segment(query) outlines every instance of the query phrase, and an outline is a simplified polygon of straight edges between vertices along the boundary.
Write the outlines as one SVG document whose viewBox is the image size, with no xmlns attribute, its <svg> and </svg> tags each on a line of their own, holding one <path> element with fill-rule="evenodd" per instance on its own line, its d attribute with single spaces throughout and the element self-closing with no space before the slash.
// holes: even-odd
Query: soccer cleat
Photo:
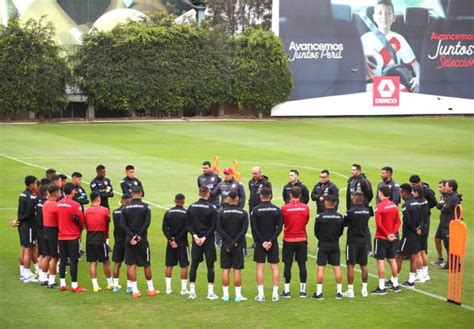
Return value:
<svg viewBox="0 0 474 329">
<path fill-rule="evenodd" d="M 378 286 L 375 290 L 371 291 L 371 294 L 378 295 L 386 295 L 387 293 L 386 289 L 380 289 Z"/>
<path fill-rule="evenodd" d="M 70 289 L 66 286 L 60 286 L 59 289 L 59 291 L 66 291 Z"/>
<path fill-rule="evenodd" d="M 98 292 L 102 290 L 102 288 L 98 286 L 97 287 L 93 287 L 93 292 Z"/>
<path fill-rule="evenodd" d="M 135 293 L 132 293 L 132 297 L 133 299 L 137 299 L 141 297 L 141 293 L 139 292 Z"/>
<path fill-rule="evenodd" d="M 50 289 L 55 289 L 60 288 L 58 287 L 60 286 L 55 283 L 51 284 L 50 284 L 46 287 Z"/>
<path fill-rule="evenodd" d="M 424 275 L 420 275 L 422 276 L 416 276 L 415 278 L 415 282 L 424 283 L 425 283 L 425 280 Z"/>
<path fill-rule="evenodd" d="M 308 296 L 307 292 L 303 291 L 301 291 L 299 295 L 300 298 L 306 298 Z"/>
<path fill-rule="evenodd" d="M 288 292 L 282 291 L 284 292 L 280 293 L 280 296 L 283 298 L 291 298 L 291 294 L 288 290 Z"/>
<path fill-rule="evenodd" d="M 390 280 L 386 281 L 385 284 L 386 288 L 391 288 L 393 286 L 393 282 Z"/>
<path fill-rule="evenodd" d="M 265 301 L 265 297 L 260 295 L 258 295 L 255 297 L 255 301 L 259 302 L 263 302 Z"/>
<path fill-rule="evenodd" d="M 366 289 L 362 289 L 361 292 L 362 297 L 368 297 L 368 291 Z"/>
<path fill-rule="evenodd" d="M 449 266 L 447 262 L 442 263 L 444 264 L 440 264 L 440 268 L 443 269 L 449 269 Z"/>
<path fill-rule="evenodd" d="M 148 291 L 147 294 L 150 298 L 151 297 L 155 296 L 160 294 L 160 291 L 155 289 L 156 290 Z"/>
<path fill-rule="evenodd" d="M 126 294 L 132 294 L 133 292 L 133 291 L 132 287 L 127 287 L 126 290 Z"/>
<path fill-rule="evenodd" d="M 209 300 L 216 300 L 220 298 L 214 293 L 212 294 L 208 294 L 206 298 Z"/>
<path fill-rule="evenodd" d="M 438 266 L 442 263 L 444 262 L 443 259 L 438 258 L 437 260 L 431 262 L 432 265 L 438 265 Z"/>
<path fill-rule="evenodd" d="M 234 301 L 238 303 L 244 301 L 248 300 L 247 299 L 246 297 L 242 296 L 236 296 L 234 300 Z"/>
<path fill-rule="evenodd" d="M 431 280 L 431 278 L 428 274 L 424 276 L 424 278 L 425 282 Z"/>
<path fill-rule="evenodd" d="M 348 298 L 354 298 L 355 296 L 354 292 L 353 290 L 349 290 L 343 293 L 342 294 L 343 297 Z"/>
<path fill-rule="evenodd" d="M 172 289 L 166 289 L 166 293 L 165 291 L 166 295 L 168 295 L 172 294 Z"/>
<path fill-rule="evenodd" d="M 338 300 L 344 299 L 343 298 L 343 297 L 342 293 L 337 293 L 335 298 Z"/>
<path fill-rule="evenodd" d="M 48 285 L 48 281 L 39 281 L 39 285 L 42 286 L 47 286 Z"/>
<path fill-rule="evenodd" d="M 180 292 L 180 293 L 181 296 L 185 295 L 189 295 L 190 292 L 186 289 L 182 289 Z"/>
<path fill-rule="evenodd" d="M 399 285 L 395 287 L 392 287 L 392 292 L 397 293 L 401 292 L 402 291 Z"/>
<path fill-rule="evenodd" d="M 29 276 L 24 278 L 23 282 L 26 283 L 30 283 L 32 282 L 35 283 L 40 281 L 36 278 L 36 276 L 32 274 L 32 275 Z"/>
<path fill-rule="evenodd" d="M 120 292 L 120 288 L 122 287 L 118 286 L 114 286 L 112 291 L 113 293 L 117 293 Z"/>
<path fill-rule="evenodd" d="M 107 285 L 107 290 L 113 290 L 114 286 L 112 285 Z"/>
<path fill-rule="evenodd" d="M 228 302 L 229 300 L 229 295 L 224 295 L 222 298 L 222 299 L 224 302 Z"/>
<path fill-rule="evenodd" d="M 193 300 L 197 298 L 197 295 L 195 293 L 191 292 L 190 291 L 188 298 L 189 299 Z"/>
<path fill-rule="evenodd" d="M 315 293 L 312 295 L 313 300 L 314 299 L 319 300 L 324 300 L 324 298 L 323 293 L 319 294 L 319 295 Z"/>
<path fill-rule="evenodd" d="M 446 261 L 444 261 L 438 264 L 440 268 L 442 268 L 447 265 L 448 265 L 448 262 Z"/>
<path fill-rule="evenodd" d="M 23 275 L 19 275 L 19 279 L 20 281 L 24 281 L 24 279 L 25 279 Z"/>
<path fill-rule="evenodd" d="M 413 282 L 405 281 L 405 282 L 401 284 L 403 286 L 407 288 L 411 288 L 411 289 L 415 288 L 415 283 Z"/>
<path fill-rule="evenodd" d="M 79 293 L 86 292 L 87 290 L 87 289 L 80 286 L 75 287 L 77 288 L 71 288 L 71 292 L 75 293 Z"/>
<path fill-rule="evenodd" d="M 279 295 L 273 295 L 272 298 L 273 303 L 274 302 L 278 302 L 280 299 Z"/>
</svg>

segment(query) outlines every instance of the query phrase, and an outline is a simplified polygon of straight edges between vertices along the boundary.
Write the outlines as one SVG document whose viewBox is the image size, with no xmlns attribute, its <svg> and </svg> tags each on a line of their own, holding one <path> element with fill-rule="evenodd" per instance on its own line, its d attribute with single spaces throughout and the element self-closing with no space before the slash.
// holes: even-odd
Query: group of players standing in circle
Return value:
<svg viewBox="0 0 474 329">
<path fill-rule="evenodd" d="M 236 303 L 246 300 L 241 291 L 243 269 L 248 248 L 254 248 L 253 259 L 256 263 L 257 301 L 266 301 L 263 282 L 265 263 L 269 262 L 272 273 L 272 301 L 291 297 L 290 287 L 292 263 L 298 263 L 300 283 L 299 298 L 307 297 L 307 277 L 308 239 L 306 228 L 310 218 L 309 199 L 315 200 L 317 215 L 314 224 L 314 234 L 318 240 L 316 292 L 311 297 L 322 301 L 325 269 L 328 264 L 332 266 L 335 274 L 337 299 L 354 298 L 354 277 L 355 265 L 360 265 L 362 276 L 361 296 L 368 297 L 368 257 L 372 254 L 376 258 L 379 281 L 372 294 L 385 295 L 389 287 L 394 292 L 401 292 L 398 278 L 404 258 L 410 260 L 410 272 L 408 280 L 400 285 L 412 289 L 416 282 L 429 281 L 427 252 L 431 209 L 437 207 L 440 211 L 440 222 L 435 238 L 438 255 L 437 265 L 446 269 L 446 262 L 442 261 L 441 240 L 449 253 L 449 223 L 454 217 L 455 206 L 461 202 L 455 179 L 439 181 L 440 200 L 436 200 L 434 191 L 415 174 L 410 177 L 410 183 L 398 185 L 392 178 L 393 169 L 385 166 L 381 171 L 382 181 L 377 185 L 375 210 L 369 205 L 374 196 L 372 186 L 358 164 L 352 165 L 351 176 L 347 181 L 346 215 L 338 214 L 339 188 L 330 181 L 329 170 L 321 170 L 320 179 L 311 192 L 299 179 L 299 172 L 294 169 L 290 170 L 289 181 L 282 189 L 283 207 L 272 204 L 273 193 L 271 183 L 258 166 L 252 169 L 252 178 L 249 182 L 249 212 L 244 210 L 247 199 L 243 184 L 234 178 L 234 168 L 225 168 L 223 181 L 213 170 L 210 162 L 206 161 L 202 164 L 203 173 L 197 179 L 199 199 L 185 208 L 185 196 L 179 192 L 175 197 L 175 206 L 164 213 L 162 229 L 167 241 L 165 268 L 166 295 L 172 293 L 172 272 L 175 265 L 180 267 L 181 287 L 180 294 L 195 300 L 197 271 L 200 263 L 206 261 L 208 289 L 207 300 L 220 299 L 214 291 L 216 251 L 220 247 L 220 266 L 222 270 L 222 300 L 229 301 L 230 277 L 233 273 Z M 152 277 L 148 231 L 151 220 L 150 206 L 142 200 L 144 191 L 141 181 L 135 177 L 135 169 L 131 164 L 125 168 L 126 176 L 121 182 L 121 206 L 110 214 L 108 199 L 115 195 L 103 165 L 96 167 L 97 176 L 89 183 L 92 191 L 88 197 L 82 186 L 82 175 L 76 172 L 71 175 L 73 182 L 67 183 L 67 177 L 48 169 L 47 177 L 39 181 L 33 175 L 25 178 L 26 190 L 20 194 L 17 218 L 11 222 L 19 231 L 21 247 L 20 260 L 20 279 L 24 282 L 38 282 L 42 285 L 62 291 L 83 292 L 87 290 L 77 283 L 78 262 L 82 254 L 81 233 L 86 230 L 86 252 L 94 293 L 101 290 L 97 278 L 97 263 L 102 262 L 108 289 L 116 293 L 121 291 L 119 280 L 121 264 L 125 261 L 127 268 L 127 281 L 126 292 L 138 299 L 141 295 L 137 283 L 137 267 L 143 267 L 149 296 L 157 296 Z M 343 293 L 339 240 L 343 232 L 347 226 L 345 257 L 347 268 L 347 290 Z M 283 230 L 282 259 L 284 266 L 284 289 L 280 291 L 279 267 L 280 255 L 278 238 Z M 109 260 L 109 224 L 112 218 L 114 224 L 113 269 Z M 375 214 L 376 229 L 373 250 L 369 219 Z M 390 263 L 391 279 L 385 282 L 385 259 Z M 250 225 L 254 244 L 247 246 L 246 236 Z M 71 289 L 66 284 L 66 265 L 70 265 Z M 32 260 L 38 273 L 38 278 L 30 270 Z M 403 200 L 401 221 L 397 205 Z M 56 284 L 56 273 L 58 261 L 60 282 Z M 189 250 L 188 234 L 193 238 Z M 91 206 L 84 210 L 84 205 L 90 202 Z M 397 233 L 402 227 L 402 237 Z"/>
</svg>

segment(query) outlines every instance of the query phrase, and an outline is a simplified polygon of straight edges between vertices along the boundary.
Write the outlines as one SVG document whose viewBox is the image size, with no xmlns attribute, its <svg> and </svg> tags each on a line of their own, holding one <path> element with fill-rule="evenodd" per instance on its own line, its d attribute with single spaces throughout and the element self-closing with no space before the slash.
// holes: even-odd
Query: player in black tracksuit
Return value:
<svg viewBox="0 0 474 329">
<path fill-rule="evenodd" d="M 346 193 L 346 207 L 347 211 L 353 206 L 351 197 L 352 193 L 358 191 L 364 193 L 364 200 L 363 205 L 368 208 L 371 212 L 371 216 L 373 216 L 373 211 L 371 206 L 370 208 L 370 203 L 372 200 L 374 195 L 373 194 L 372 187 L 370 182 L 367 178 L 364 173 L 361 172 L 361 166 L 358 164 L 352 164 L 351 174 L 352 176 L 348 179 Z M 367 226 L 367 237 L 366 242 L 368 247 L 368 251 L 371 252 L 372 248 L 371 234 L 369 226 Z"/>
<path fill-rule="evenodd" d="M 114 226 L 113 234 L 114 238 L 114 245 L 112 255 L 112 261 L 114 262 L 113 275 L 114 286 L 113 291 L 115 293 L 119 292 L 121 288 L 119 284 L 119 280 L 120 270 L 122 263 L 125 259 L 125 245 L 126 235 L 121 225 L 122 216 L 121 215 L 122 211 L 126 205 L 130 203 L 132 197 L 128 194 L 124 194 L 121 198 L 121 206 L 113 211 L 112 214 Z M 127 277 L 127 293 L 132 293 L 132 288 L 129 281 Z"/>
<path fill-rule="evenodd" d="M 145 276 L 147 281 L 148 291 L 149 296 L 157 295 L 159 291 L 154 290 L 150 259 L 151 258 L 149 244 L 147 238 L 147 233 L 151 220 L 151 212 L 149 206 L 141 200 L 143 192 L 140 186 L 134 186 L 131 190 L 132 199 L 128 205 L 124 206 L 121 213 L 121 226 L 124 231 L 126 236 L 125 243 L 125 261 L 128 267 L 127 271 L 132 288 L 134 298 L 140 297 L 140 293 L 137 286 L 136 271 L 137 266 L 144 267 Z"/>
<path fill-rule="evenodd" d="M 429 261 L 427 255 L 428 244 L 428 240 L 430 225 L 430 212 L 429 203 L 424 197 L 423 193 L 424 191 L 422 185 L 412 185 L 413 191 L 413 195 L 416 202 L 420 205 L 422 214 L 421 226 L 420 247 L 419 257 L 422 258 L 418 265 L 417 272 L 417 278 L 422 278 L 421 282 L 422 281 L 430 280 L 428 273 L 428 263 Z"/>
<path fill-rule="evenodd" d="M 420 204 L 412 197 L 412 187 L 408 184 L 401 184 L 400 187 L 402 199 L 406 202 L 402 206 L 403 221 L 402 230 L 402 238 L 399 244 L 399 253 L 397 259 L 398 274 L 401 272 L 403 257 L 410 257 L 410 271 L 409 280 L 401 284 L 406 287 L 411 288 L 415 286 L 416 272 L 419 265 L 418 258 L 418 254 L 420 250 L 420 239 L 422 231 L 422 210 Z"/>
<path fill-rule="evenodd" d="M 109 178 L 105 177 L 106 171 L 104 165 L 100 165 L 96 167 L 97 176 L 90 182 L 91 191 L 99 194 L 101 201 L 100 205 L 105 207 L 109 209 L 109 204 L 108 199 L 114 196 L 113 188 L 111 182 Z"/>
<path fill-rule="evenodd" d="M 270 189 L 270 193 L 272 190 L 272 186 L 267 176 L 261 174 L 261 169 L 258 167 L 254 167 L 252 170 L 252 174 L 253 178 L 248 182 L 249 192 L 250 192 L 249 199 L 249 211 L 252 211 L 253 208 L 261 203 L 260 195 L 262 188 L 266 188 Z"/>
<path fill-rule="evenodd" d="M 322 170 L 320 174 L 320 181 L 314 187 L 311 194 L 311 199 L 316 202 L 317 214 L 321 213 L 325 210 L 324 205 L 324 198 L 329 195 L 333 195 L 338 199 L 335 210 L 337 211 L 338 206 L 339 202 L 339 190 L 337 186 L 329 180 L 329 170 Z"/>
<path fill-rule="evenodd" d="M 348 290 L 342 296 L 351 298 L 354 297 L 353 285 L 355 264 L 359 264 L 362 272 L 362 296 L 367 298 L 368 294 L 367 288 L 368 274 L 367 262 L 368 264 L 368 252 L 366 243 L 368 222 L 370 218 L 370 212 L 368 208 L 363 205 L 363 199 L 364 197 L 362 192 L 354 192 L 352 196 L 352 201 L 353 207 L 348 210 L 344 218 L 344 225 L 348 227 L 347 233 L 346 254 Z"/>
<path fill-rule="evenodd" d="M 212 172 L 211 163 L 208 161 L 204 161 L 202 165 L 202 169 L 203 173 L 199 177 L 198 175 L 197 182 L 198 188 L 200 188 L 204 186 L 207 186 L 210 190 L 212 192 L 222 180 L 221 179 L 216 173 Z M 214 196 L 209 198 L 209 202 L 216 206 L 219 206 L 219 202 L 220 202 L 218 194 Z"/>
<path fill-rule="evenodd" d="M 300 203 L 301 202 L 307 204 L 308 204 L 309 200 L 309 193 L 308 189 L 299 179 L 299 172 L 295 169 L 291 169 L 289 175 L 289 181 L 283 188 L 282 193 L 282 197 L 285 203 L 285 204 L 290 202 L 291 200 L 290 193 L 293 187 L 299 187 L 301 191 Z"/>
<path fill-rule="evenodd" d="M 446 181 L 445 185 L 446 191 L 445 201 L 442 206 L 440 210 L 441 231 L 443 243 L 447 254 L 449 258 L 449 225 L 451 221 L 456 217 L 455 210 L 456 206 L 461 203 L 462 199 L 460 194 L 458 194 L 457 190 L 458 186 L 457 182 L 453 179 Z M 447 269 L 449 264 L 446 264 L 443 268 Z"/>
<path fill-rule="evenodd" d="M 165 272 L 166 294 L 171 294 L 172 292 L 171 284 L 173 267 L 179 264 L 181 271 L 181 295 L 188 294 L 187 286 L 189 259 L 189 249 L 187 235 L 187 210 L 184 208 L 185 196 L 180 193 L 175 196 L 175 206 L 167 211 L 164 215 L 163 219 L 162 230 L 167 240 L 166 253 Z"/>
<path fill-rule="evenodd" d="M 84 205 L 89 204 L 89 200 L 88 199 L 87 194 L 81 185 L 82 181 L 82 174 L 78 172 L 74 172 L 71 176 L 72 178 L 72 182 L 74 185 L 76 193 L 75 194 L 73 198 L 74 201 L 78 202 L 81 206 L 82 211 L 84 212 Z"/>
<path fill-rule="evenodd" d="M 254 260 L 257 264 L 257 283 L 258 295 L 256 298 L 257 301 L 265 301 L 263 285 L 264 277 L 264 265 L 267 260 L 270 264 L 272 272 L 273 286 L 272 301 L 279 301 L 278 286 L 279 288 L 279 271 L 278 267 L 279 259 L 278 237 L 283 229 L 283 217 L 280 208 L 274 205 L 270 201 L 272 196 L 270 188 L 262 188 L 260 193 L 261 203 L 252 209 L 251 216 L 251 220 L 252 235 L 255 242 Z"/>
<path fill-rule="evenodd" d="M 205 186 L 200 188 L 199 193 L 199 200 L 189 206 L 187 210 L 187 230 L 193 236 L 191 255 L 191 267 L 189 275 L 190 281 L 190 290 L 189 299 L 196 299 L 195 285 L 197 270 L 200 262 L 204 261 L 204 256 L 206 257 L 208 288 L 208 299 L 213 300 L 218 299 L 214 292 L 214 281 L 215 277 L 214 268 L 214 264 L 216 260 L 216 250 L 214 242 L 214 231 L 216 230 L 217 212 L 216 207 L 209 202 L 210 190 Z"/>
<path fill-rule="evenodd" d="M 142 191 L 143 195 L 141 196 L 144 197 L 145 195 L 144 188 L 142 183 L 139 179 L 135 177 L 135 169 L 133 165 L 127 165 L 125 169 L 126 175 L 122 180 L 120 183 L 121 191 L 122 189 L 122 194 L 131 194 L 132 188 L 133 187 L 140 187 Z"/>
<path fill-rule="evenodd" d="M 317 274 L 317 290 L 313 297 L 318 300 L 322 300 L 324 296 L 322 292 L 325 268 L 328 263 L 332 265 L 334 270 L 337 288 L 336 299 L 342 299 L 342 274 L 340 268 L 340 260 L 339 237 L 343 234 L 344 226 L 344 219 L 342 215 L 336 212 L 335 208 L 337 201 L 336 197 L 332 195 L 326 197 L 325 202 L 325 211 L 316 216 L 314 228 L 314 233 L 318 241 L 317 263 L 318 267 Z"/>
<path fill-rule="evenodd" d="M 37 199 L 38 180 L 33 176 L 26 176 L 25 179 L 26 190 L 20 194 L 18 202 L 17 220 L 13 225 L 18 227 L 21 248 L 20 253 L 20 265 L 21 271 L 20 276 L 20 280 L 25 280 L 25 282 L 35 282 L 37 281 L 30 269 L 36 237 L 35 216 L 35 207 Z"/>
<path fill-rule="evenodd" d="M 217 225 L 217 229 L 221 236 L 223 241 L 220 257 L 220 261 L 222 270 L 223 300 L 228 302 L 229 298 L 229 292 L 230 270 L 234 270 L 235 301 L 239 302 L 247 299 L 241 295 L 241 271 L 244 267 L 244 254 L 245 236 L 248 229 L 249 220 L 247 212 L 238 206 L 239 201 L 236 192 L 230 192 L 228 196 L 228 206 L 220 210 L 218 214 Z"/>
</svg>

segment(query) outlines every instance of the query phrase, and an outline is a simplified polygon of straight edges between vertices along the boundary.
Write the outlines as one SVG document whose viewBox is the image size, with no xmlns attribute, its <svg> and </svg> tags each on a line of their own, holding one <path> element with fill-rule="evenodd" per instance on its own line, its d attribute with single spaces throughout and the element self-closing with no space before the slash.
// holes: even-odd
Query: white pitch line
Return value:
<svg viewBox="0 0 474 329">
<path fill-rule="evenodd" d="M 405 289 L 403 290 L 414 291 L 433 298 L 442 301 L 446 302 L 448 300 L 444 297 L 428 292 L 415 288 L 411 289 Z M 31 163 L 24 161 L 20 159 L 3 154 L 0 155 L 11 160 L 30 166 L 45 170 L 49 169 L 48 168 Z M 145 202 L 158 208 L 167 210 L 170 208 L 148 201 L 144 200 Z M 474 311 L 474 307 L 468 305 L 462 304 L 459 306 L 470 311 Z M 367 273 L 370 277 L 379 279 L 377 275 L 371 273 Z M 315 259 L 318 259 L 313 255 L 308 253 L 308 257 Z M 246 236 L 253 238 L 251 234 L 246 234 Z M 123 193 L 118 192 L 113 192 L 121 195 Z M 355 271 L 360 272 L 360 270 L 355 268 Z M 340 266 L 346 267 L 345 263 Z M 320 170 L 315 168 L 310 168 L 313 169 Z M 89 184 L 88 181 L 84 183 Z M 267 165 L 273 165 L 272 163 Z M 308 166 L 307 169 L 310 169 Z"/>
</svg>

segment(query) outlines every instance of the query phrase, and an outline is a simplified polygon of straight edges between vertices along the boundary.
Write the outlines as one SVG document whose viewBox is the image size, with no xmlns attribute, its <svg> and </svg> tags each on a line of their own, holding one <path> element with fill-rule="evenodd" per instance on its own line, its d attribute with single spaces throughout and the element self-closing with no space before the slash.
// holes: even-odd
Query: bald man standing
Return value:
<svg viewBox="0 0 474 329">
<path fill-rule="evenodd" d="M 260 167 L 257 166 L 252 168 L 252 178 L 248 184 L 250 193 L 249 202 L 249 211 L 252 211 L 253 208 L 261 203 L 260 195 L 262 188 L 266 187 L 272 190 L 272 186 L 267 176 L 263 175 Z"/>
</svg>

